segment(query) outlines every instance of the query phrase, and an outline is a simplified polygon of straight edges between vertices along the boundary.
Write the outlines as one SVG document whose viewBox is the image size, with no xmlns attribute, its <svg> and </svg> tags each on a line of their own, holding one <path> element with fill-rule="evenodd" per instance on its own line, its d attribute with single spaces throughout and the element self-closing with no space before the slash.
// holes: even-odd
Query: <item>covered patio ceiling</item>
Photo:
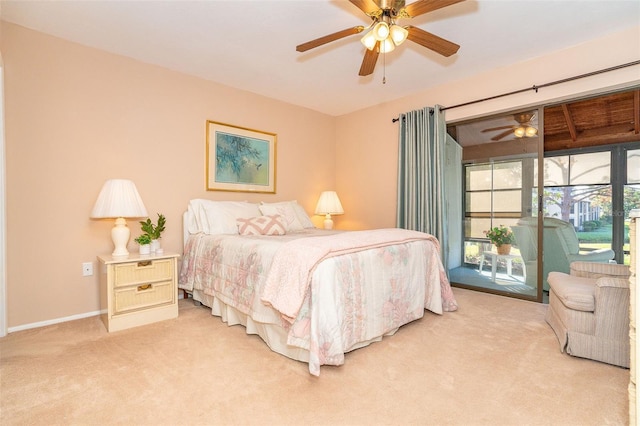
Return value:
<svg viewBox="0 0 640 426">
<path fill-rule="evenodd" d="M 449 133 L 467 150 L 480 154 L 483 158 L 520 153 L 533 153 L 537 151 L 536 145 L 540 132 L 532 137 L 516 137 L 513 131 L 519 126 L 523 116 L 532 118 L 526 123 L 538 129 L 543 125 L 544 151 L 553 151 L 640 141 L 640 88 L 635 87 L 623 91 L 555 104 L 544 107 L 543 120 L 539 118 L 536 109 L 499 115 L 448 126 Z M 478 158 L 475 153 L 470 157 L 466 158 Z"/>
</svg>

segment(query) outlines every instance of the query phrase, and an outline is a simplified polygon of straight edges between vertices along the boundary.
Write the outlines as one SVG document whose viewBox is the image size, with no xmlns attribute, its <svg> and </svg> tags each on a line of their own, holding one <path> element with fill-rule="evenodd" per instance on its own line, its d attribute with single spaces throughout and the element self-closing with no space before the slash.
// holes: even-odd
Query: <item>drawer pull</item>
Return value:
<svg viewBox="0 0 640 426">
<path fill-rule="evenodd" d="M 149 261 L 140 261 L 137 263 L 138 267 L 142 267 L 149 266 L 152 264 L 152 261 L 148 260 Z"/>
<path fill-rule="evenodd" d="M 152 288 L 152 285 L 150 284 L 144 284 L 146 285 L 141 285 L 137 287 L 137 291 L 144 291 Z"/>
</svg>

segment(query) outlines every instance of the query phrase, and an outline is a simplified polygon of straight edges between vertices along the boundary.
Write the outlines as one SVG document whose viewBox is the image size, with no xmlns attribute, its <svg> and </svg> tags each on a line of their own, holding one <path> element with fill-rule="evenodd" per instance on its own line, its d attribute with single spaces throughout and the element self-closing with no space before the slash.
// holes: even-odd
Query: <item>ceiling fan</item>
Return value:
<svg viewBox="0 0 640 426">
<path fill-rule="evenodd" d="M 361 40 L 366 49 L 359 73 L 360 76 L 366 76 L 373 73 L 380 52 L 388 53 L 407 39 L 447 57 L 456 53 L 460 46 L 414 26 L 401 26 L 397 24 L 396 20 L 415 17 L 438 9 L 458 3 L 465 0 L 418 0 L 405 6 L 405 0 L 348 0 L 370 17 L 372 21 L 369 27 L 357 26 L 330 34 L 299 45 L 295 48 L 300 53 L 340 39 L 369 30 Z"/>
<path fill-rule="evenodd" d="M 537 128 L 532 123 L 532 121 L 535 117 L 535 113 L 522 113 L 516 114 L 513 117 L 517 124 L 506 126 L 501 126 L 482 130 L 482 133 L 508 129 L 490 139 L 494 141 L 498 141 L 511 134 L 519 138 L 526 137 L 532 137 L 537 135 Z"/>
</svg>

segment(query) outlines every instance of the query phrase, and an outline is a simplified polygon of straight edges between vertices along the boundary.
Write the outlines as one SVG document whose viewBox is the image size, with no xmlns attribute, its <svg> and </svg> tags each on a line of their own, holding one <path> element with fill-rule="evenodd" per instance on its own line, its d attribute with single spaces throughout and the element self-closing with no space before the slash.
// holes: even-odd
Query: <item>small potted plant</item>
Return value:
<svg viewBox="0 0 640 426">
<path fill-rule="evenodd" d="M 489 240 L 496 246 L 498 254 L 510 254 L 511 245 L 515 242 L 515 238 L 512 231 L 507 227 L 500 225 L 501 226 L 494 227 L 487 231 L 484 231 L 484 233 Z"/>
<path fill-rule="evenodd" d="M 157 215 L 158 217 L 156 225 L 148 217 L 146 221 L 140 221 L 142 231 L 149 235 L 151 239 L 151 252 L 162 252 L 159 239 L 161 238 L 161 234 L 165 229 L 166 220 L 163 214 L 158 213 Z"/>
<path fill-rule="evenodd" d="M 150 235 L 145 233 L 141 235 L 134 239 L 135 242 L 139 244 L 139 253 L 142 255 L 146 255 L 150 254 L 151 250 L 151 239 Z"/>
</svg>

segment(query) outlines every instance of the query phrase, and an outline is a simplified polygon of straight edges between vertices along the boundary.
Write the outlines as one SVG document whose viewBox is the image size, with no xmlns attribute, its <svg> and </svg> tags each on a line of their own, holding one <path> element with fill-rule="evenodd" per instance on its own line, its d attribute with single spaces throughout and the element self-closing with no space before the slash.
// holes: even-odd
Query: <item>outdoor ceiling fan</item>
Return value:
<svg viewBox="0 0 640 426">
<path fill-rule="evenodd" d="M 366 49 L 359 73 L 360 76 L 366 76 L 373 73 L 379 54 L 391 52 L 395 47 L 400 45 L 407 39 L 447 57 L 456 53 L 461 46 L 411 25 L 403 26 L 396 24 L 397 20 L 411 18 L 448 6 L 464 1 L 465 0 L 419 0 L 405 6 L 405 0 L 348 0 L 370 17 L 373 21 L 368 27 L 357 26 L 330 34 L 299 45 L 295 48 L 300 53 L 340 39 L 369 30 L 361 40 Z"/>
<path fill-rule="evenodd" d="M 491 138 L 491 140 L 498 141 L 511 134 L 512 134 L 518 138 L 527 137 L 533 137 L 537 135 L 537 128 L 532 123 L 532 121 L 535 117 L 535 113 L 522 113 L 516 114 L 513 117 L 517 124 L 506 126 L 501 126 L 482 130 L 482 133 L 508 129 Z"/>
</svg>

